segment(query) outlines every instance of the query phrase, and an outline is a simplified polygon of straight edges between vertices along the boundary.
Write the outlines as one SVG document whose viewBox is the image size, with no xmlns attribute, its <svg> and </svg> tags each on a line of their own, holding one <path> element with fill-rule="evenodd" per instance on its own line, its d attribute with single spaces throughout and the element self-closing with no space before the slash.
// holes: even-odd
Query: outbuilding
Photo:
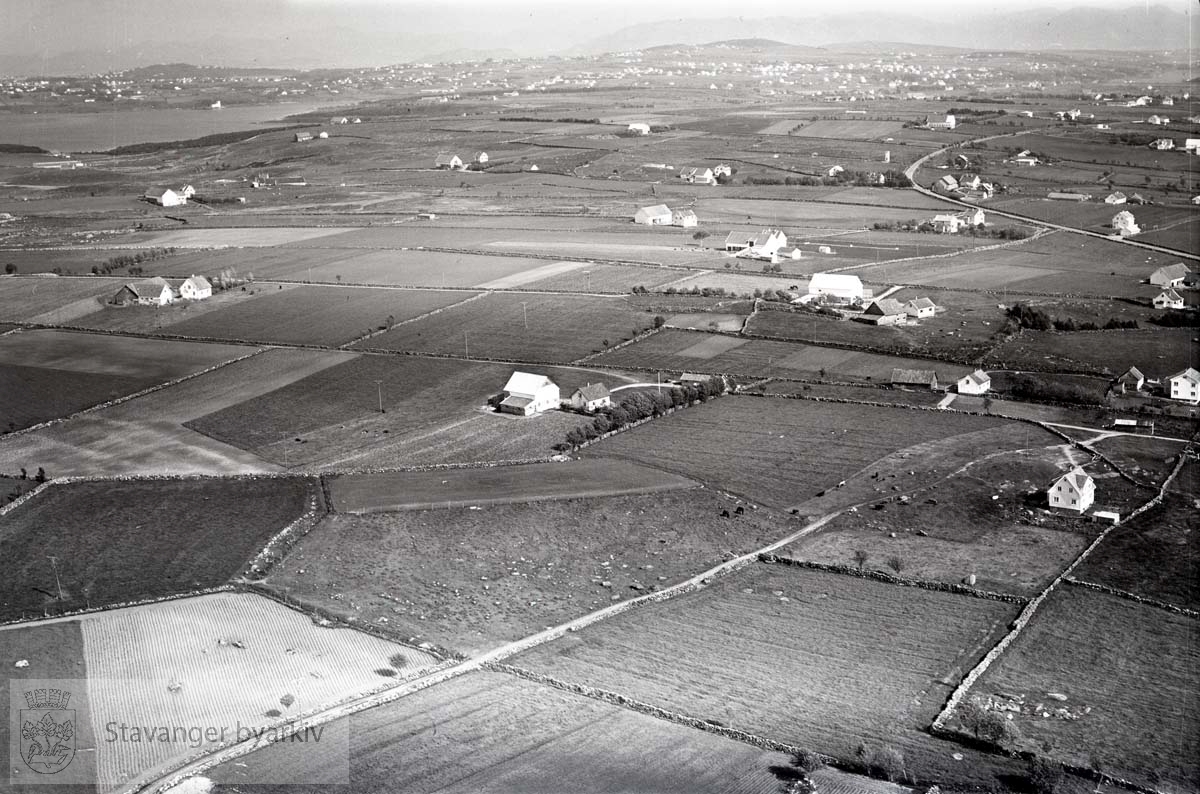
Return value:
<svg viewBox="0 0 1200 794">
<path fill-rule="evenodd" d="M 145 199 L 163 207 L 181 206 L 187 204 L 187 197 L 172 189 L 159 187 L 148 190 L 144 195 Z"/>
<path fill-rule="evenodd" d="M 516 371 L 510 377 L 504 388 L 502 400 L 498 406 L 501 412 L 527 416 L 558 408 L 560 404 L 560 394 L 559 387 L 545 375 Z"/>
<path fill-rule="evenodd" d="M 852 275 L 839 273 L 815 273 L 811 278 L 808 289 L 810 294 L 833 297 L 846 301 L 862 300 L 864 296 L 864 290 L 860 277 Z"/>
<path fill-rule="evenodd" d="M 936 373 L 931 370 L 924 370 L 896 368 L 892 370 L 890 382 L 893 388 L 901 388 L 910 389 L 914 388 L 934 390 L 938 388 Z"/>
<path fill-rule="evenodd" d="M 639 208 L 634 215 L 634 222 L 643 225 L 671 225 L 673 218 L 673 214 L 669 207 L 663 204 Z"/>
<path fill-rule="evenodd" d="M 1186 277 L 1192 271 L 1183 263 L 1174 263 L 1174 264 L 1161 267 L 1155 270 L 1151 275 L 1149 281 L 1151 285 L 1162 287 L 1177 287 L 1183 285 Z"/>
<path fill-rule="evenodd" d="M 611 395 L 608 388 L 603 383 L 589 384 L 575 390 L 567 401 L 572 408 L 590 413 L 612 405 Z"/>
</svg>

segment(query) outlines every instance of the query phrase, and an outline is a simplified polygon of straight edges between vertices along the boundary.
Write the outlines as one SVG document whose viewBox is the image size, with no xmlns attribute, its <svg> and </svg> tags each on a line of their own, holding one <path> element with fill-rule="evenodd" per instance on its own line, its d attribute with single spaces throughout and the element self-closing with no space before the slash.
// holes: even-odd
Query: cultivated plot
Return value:
<svg viewBox="0 0 1200 794">
<path fill-rule="evenodd" d="M 34 278 L 0 278 L 0 320 L 54 322 L 66 322 L 78 314 L 72 307 L 76 302 L 85 305 L 88 311 L 94 311 L 99 298 L 108 298 L 118 290 L 125 280 L 113 278 L 62 278 L 38 277 Z"/>
</svg>

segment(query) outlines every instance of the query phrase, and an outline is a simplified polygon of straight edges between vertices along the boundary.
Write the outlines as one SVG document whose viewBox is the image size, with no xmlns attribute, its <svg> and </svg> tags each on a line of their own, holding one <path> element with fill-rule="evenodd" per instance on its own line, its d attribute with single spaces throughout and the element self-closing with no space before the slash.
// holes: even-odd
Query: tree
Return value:
<svg viewBox="0 0 1200 794">
<path fill-rule="evenodd" d="M 1036 794 L 1053 794 L 1063 788 L 1064 776 L 1062 768 L 1055 763 L 1038 758 L 1030 762 L 1027 773 L 1028 780 L 1031 790 Z"/>
<path fill-rule="evenodd" d="M 900 574 L 904 566 L 904 561 L 898 556 L 894 555 L 888 558 L 887 563 L 888 567 L 890 568 L 898 575 Z"/>
<path fill-rule="evenodd" d="M 653 319 L 653 327 L 656 329 L 663 327 L 667 319 L 662 315 L 656 315 Z"/>
<path fill-rule="evenodd" d="M 703 230 L 699 230 L 692 235 L 693 239 L 699 241 L 704 239 L 710 236 L 710 232 Z"/>
<path fill-rule="evenodd" d="M 18 272 L 17 266 L 13 263 L 8 263 L 5 268 L 5 272 L 10 275 Z"/>
<path fill-rule="evenodd" d="M 35 481 L 39 483 L 44 483 L 47 481 L 47 477 L 45 473 L 44 468 L 39 466 L 37 472 L 35 476 Z"/>
<path fill-rule="evenodd" d="M 857 565 L 859 570 L 862 570 L 869 558 L 868 553 L 864 550 L 855 550 L 851 556 Z"/>
<path fill-rule="evenodd" d="M 824 759 L 817 753 L 806 749 L 802 749 L 793 755 L 792 762 L 795 766 L 807 773 L 811 773 L 819 770 L 825 767 Z"/>
<path fill-rule="evenodd" d="M 872 749 L 866 753 L 865 762 L 869 772 L 873 775 L 894 782 L 902 779 L 905 775 L 905 763 L 903 754 L 895 748 L 886 745 L 879 748 Z"/>
</svg>

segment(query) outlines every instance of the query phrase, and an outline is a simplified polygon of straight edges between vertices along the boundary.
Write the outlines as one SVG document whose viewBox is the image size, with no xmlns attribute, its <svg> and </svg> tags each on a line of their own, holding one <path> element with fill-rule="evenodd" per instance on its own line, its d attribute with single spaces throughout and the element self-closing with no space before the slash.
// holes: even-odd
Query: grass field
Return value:
<svg viewBox="0 0 1200 794">
<path fill-rule="evenodd" d="M 268 578 L 268 585 L 282 594 L 363 621 L 385 623 L 392 630 L 472 653 L 512 640 L 650 590 L 673 584 L 716 564 L 727 554 L 752 550 L 788 531 L 789 523 L 758 510 L 727 518 L 721 512 L 735 513 L 735 500 L 704 489 L 653 494 L 455 507 L 358 516 L 338 513 L 328 517 L 304 538 Z"/>
<path fill-rule="evenodd" d="M 257 595 L 221 593 L 202 597 L 123 609 L 85 617 L 80 621 L 89 676 L 88 709 L 94 732 L 104 736 L 110 723 L 198 726 L 225 730 L 225 742 L 233 741 L 240 728 L 270 726 L 278 714 L 296 714 L 376 688 L 385 688 L 429 670 L 438 660 L 430 654 L 347 629 L 317 627 L 309 617 Z M 161 742 L 103 741 L 98 745 L 97 762 L 99 778 L 104 788 L 125 782 L 174 759 L 195 754 L 194 743 L 175 741 Z M 175 692 L 168 687 L 173 681 L 180 686 Z"/>
<path fill-rule="evenodd" d="M 796 505 L 897 450 L 959 436 L 968 444 L 972 434 L 997 429 L 1003 421 L 982 417 L 857 405 L 731 395 L 613 436 L 587 449 L 586 456 L 616 456 L 652 465 L 722 487 L 775 507 Z M 1006 421 L 1013 441 L 1028 438 Z"/>
<path fill-rule="evenodd" d="M 368 348 L 439 354 L 466 354 L 477 357 L 543 362 L 565 363 L 601 350 L 630 338 L 652 326 L 653 314 L 631 310 L 621 299 L 538 294 L 490 293 L 481 298 L 413 323 L 402 326 L 356 345 Z"/>
<path fill-rule="evenodd" d="M 18 430 L 43 421 L 64 416 L 95 404 L 133 393 L 155 382 L 141 378 L 95 373 L 79 372 L 0 363 L 0 420 L 0 428 L 6 431 Z"/>
<path fill-rule="evenodd" d="M 778 122 L 760 132 L 764 134 L 787 134 L 803 137 L 815 137 L 819 138 L 873 140 L 888 136 L 902 128 L 902 122 L 886 121 L 844 120 L 820 120 L 811 122 Z M 790 124 L 794 127 L 799 125 L 799 129 L 780 129 L 780 124 Z"/>
<path fill-rule="evenodd" d="M 1190 497 L 1172 494 L 1160 505 L 1152 508 L 1112 533 L 1074 572 L 1075 578 L 1109 586 L 1135 594 L 1195 610 L 1200 610 L 1200 542 L 1194 528 L 1196 491 Z"/>
<path fill-rule="evenodd" d="M 227 339 L 239 339 L 290 344 L 311 344 L 337 346 L 353 340 L 385 325 L 389 316 L 401 322 L 470 298 L 474 293 L 456 291 L 373 289 L 367 288 L 306 286 L 266 293 L 260 297 L 196 317 L 167 325 L 162 331 L 169 334 Z"/>
<path fill-rule="evenodd" d="M 618 794 L 687 794 L 698 790 L 726 794 L 776 794 L 782 783 L 773 770 L 787 766 L 788 757 L 507 675 L 478 671 L 350 717 L 350 788 L 365 794 L 391 794 L 395 792 L 433 792 L 463 794 L 482 791 L 557 794 L 568 791 L 603 791 Z M 224 794 L 282 779 L 344 785 L 329 770 L 346 769 L 346 759 L 296 744 L 280 743 L 218 767 L 208 773 Z M 300 785 L 262 789 L 277 794 L 302 794 L 313 787 Z"/>
<path fill-rule="evenodd" d="M 1149 328 L 1145 329 L 1070 333 L 1026 331 L 997 347 L 988 356 L 989 367 L 1057 371 L 1080 371 L 1114 377 L 1134 365 L 1149 378 L 1164 378 L 1194 364 L 1197 357 L 1197 344 L 1191 340 L 1197 335 L 1193 329 Z"/>
<path fill-rule="evenodd" d="M 820 532 L 791 544 L 784 553 L 794 558 L 854 567 L 856 551 L 868 554 L 865 569 L 896 573 L 888 561 L 897 557 L 902 564 L 901 575 L 958 584 L 975 575 L 975 588 L 1031 596 L 1045 587 L 1078 554 L 1099 530 L 1095 526 L 1043 516 L 1044 489 L 1071 460 L 1059 445 L 1013 452 L 988 454 L 954 474 L 916 491 L 908 504 L 891 500 L 893 476 L 877 478 L 874 490 L 879 500 L 871 508 L 843 514 L 824 526 Z"/>
<path fill-rule="evenodd" d="M 144 246 L 153 246 L 187 248 L 259 247 L 277 246 L 328 237 L 347 231 L 343 228 L 334 227 L 318 228 L 272 227 L 258 226 L 253 228 L 243 229 L 235 228 L 184 230 L 147 233 L 138 242 Z"/>
<path fill-rule="evenodd" d="M 1193 717 L 1200 706 L 1198 674 L 1200 658 L 1195 619 L 1079 587 L 1066 586 L 1053 594 L 1026 630 L 975 685 L 972 696 L 985 697 L 1000 692 L 1020 696 L 1026 704 L 1013 722 L 1023 735 L 1022 748 L 1089 768 L 1098 760 L 1109 773 L 1163 790 L 1191 791 L 1200 772 L 1200 728 Z M 1077 720 L 1039 717 L 1034 714 L 1037 704 L 1083 713 Z M 1046 698 L 1047 693 L 1061 693 L 1068 699 L 1062 703 Z"/>
<path fill-rule="evenodd" d="M 992 779 L 997 764 L 968 751 L 965 763 L 952 761 L 950 745 L 923 733 L 957 680 L 1003 631 L 1016 610 L 1014 605 L 886 584 L 840 575 L 775 566 L 760 565 L 670 601 L 631 611 L 514 657 L 514 664 L 564 680 L 592 685 L 682 713 L 851 760 L 860 741 L 875 746 L 889 744 L 904 752 L 908 769 L 922 779 L 936 779 L 951 768 L 962 783 Z"/>
<path fill-rule="evenodd" d="M 374 474 L 342 476 L 330 479 L 329 486 L 334 506 L 339 512 L 360 513 L 535 501 L 550 499 L 586 498 L 695 488 L 695 483 L 682 477 L 635 464 L 604 460 L 577 460 L 567 464 L 555 463 L 424 472 L 389 472 Z"/>
<path fill-rule="evenodd" d="M 125 279 L 113 278 L 6 278 L 0 278 L 0 320 L 17 321 L 27 321 L 46 312 L 57 313 L 63 309 L 64 318 L 68 313 L 62 308 L 77 301 L 86 302 L 90 306 L 94 304 L 92 299 L 101 296 L 108 298 L 120 288 Z"/>
<path fill-rule="evenodd" d="M 568 431 L 581 423 L 578 415 L 554 411 L 528 418 L 493 413 L 486 400 L 500 393 L 514 368 L 509 365 L 477 363 L 450 359 L 368 355 L 320 371 L 305 378 L 186 423 L 186 427 L 281 465 L 347 465 L 406 466 L 434 463 L 512 460 L 546 456 Z M 549 367 L 532 368 L 553 378 L 565 396 L 587 382 L 604 382 L 611 386 L 631 378 L 611 372 Z M 380 394 L 385 413 L 378 413 Z"/>
<path fill-rule="evenodd" d="M 889 383 L 893 368 L 933 369 L 941 382 L 954 380 L 970 371 L 971 367 L 936 360 L 902 357 L 746 337 L 716 336 L 679 330 L 666 329 L 634 344 L 599 356 L 595 362 L 618 367 L 636 367 L 671 372 L 697 371 L 704 373 L 721 373 L 755 377 L 820 378 L 842 381 Z"/>
<path fill-rule="evenodd" d="M 1092 447 L 1102 452 L 1123 470 L 1141 481 L 1160 486 L 1172 470 L 1184 448 L 1181 443 L 1140 436 L 1116 435 L 1097 441 Z M 1182 471 L 1176 483 L 1185 490 L 1200 493 L 1200 483 L 1189 481 Z"/>
<path fill-rule="evenodd" d="M 29 618 L 165 595 L 222 584 L 241 570 L 271 536 L 302 514 L 316 494 L 312 481 L 272 479 L 268 480 L 97 482 L 57 485 L 0 519 L 0 551 L 6 561 L 7 574 L 0 583 L 0 619 Z M 52 566 L 43 551 L 52 548 L 58 561 Z"/>
</svg>

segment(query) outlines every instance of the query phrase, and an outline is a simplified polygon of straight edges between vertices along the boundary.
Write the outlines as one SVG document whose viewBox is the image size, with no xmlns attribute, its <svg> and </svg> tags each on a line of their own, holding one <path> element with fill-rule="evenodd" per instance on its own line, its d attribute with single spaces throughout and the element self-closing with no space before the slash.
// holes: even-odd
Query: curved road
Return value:
<svg viewBox="0 0 1200 794">
<path fill-rule="evenodd" d="M 1200 262 L 1200 255 L 1124 238 L 1113 237 L 1100 233 L 1035 219 L 1015 213 L 987 206 L 986 212 L 1044 227 L 1118 243 L 1172 256 Z M 916 171 L 930 159 L 957 147 L 962 144 L 955 144 L 934 151 L 918 159 L 903 172 L 911 180 L 913 189 L 929 197 L 959 206 L 974 209 L 983 206 L 940 195 L 920 185 L 915 178 Z M 1041 130 L 1023 130 L 1015 133 L 1007 133 L 974 139 L 962 143 L 980 142 L 1032 133 Z"/>
</svg>

